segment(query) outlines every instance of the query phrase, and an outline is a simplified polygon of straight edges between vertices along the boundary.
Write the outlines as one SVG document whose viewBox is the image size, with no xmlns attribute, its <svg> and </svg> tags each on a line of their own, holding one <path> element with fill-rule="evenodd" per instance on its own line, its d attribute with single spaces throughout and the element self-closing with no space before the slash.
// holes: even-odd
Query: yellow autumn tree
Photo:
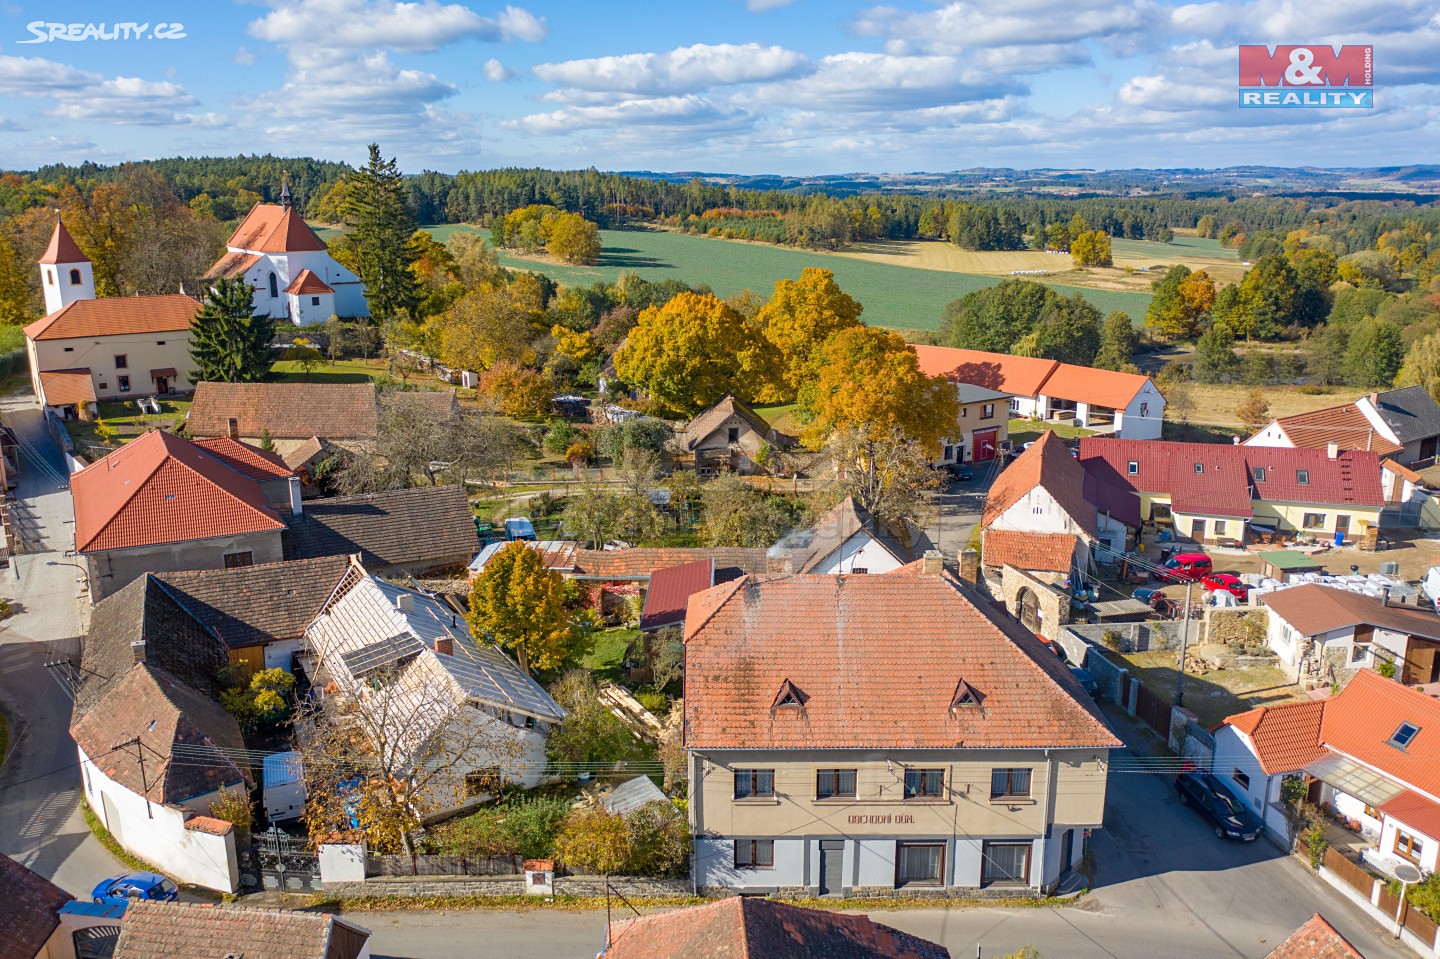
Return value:
<svg viewBox="0 0 1440 959">
<path fill-rule="evenodd" d="M 516 290 L 486 284 L 481 288 L 464 296 L 428 322 L 437 339 L 439 359 L 448 367 L 484 372 L 503 360 L 522 364 L 533 364 L 537 357 L 532 343 L 541 328 L 537 324 L 539 313 Z"/>
<path fill-rule="evenodd" d="M 765 338 L 734 309 L 714 295 L 684 292 L 659 307 L 649 307 L 641 313 L 623 348 L 614 355 L 615 369 L 621 381 L 644 390 L 661 406 L 682 414 L 693 414 L 731 393 L 748 402 L 773 394 L 780 373 L 777 353 Z"/>
<path fill-rule="evenodd" d="M 839 288 L 831 271 L 818 268 L 804 268 L 798 281 L 785 278 L 777 281 L 770 299 L 759 311 L 756 318 L 766 337 L 779 353 L 783 367 L 780 385 L 784 395 L 773 397 L 757 397 L 763 400 L 792 401 L 807 376 L 812 355 L 829 337 L 840 330 L 859 325 L 863 306 Z"/>
<path fill-rule="evenodd" d="M 556 572 L 545 567 L 539 553 L 520 541 L 510 543 L 492 557 L 472 586 L 467 621 L 479 641 L 490 641 L 514 653 L 519 666 L 526 672 L 552 673 L 585 653 L 588 642 L 589 616 L 573 598 L 569 584 Z"/>
<path fill-rule="evenodd" d="M 943 439 L 956 433 L 959 405 L 954 387 L 941 377 L 930 378 L 920 370 L 915 352 L 898 334 L 858 325 L 832 335 L 812 355 L 808 378 L 798 393 L 799 415 L 807 425 L 803 438 L 809 447 L 819 449 L 838 431 L 859 428 L 880 437 L 895 429 L 908 439 L 921 443 L 933 459 L 938 459 Z"/>
<path fill-rule="evenodd" d="M 1086 231 L 1074 236 L 1070 249 L 1073 262 L 1077 267 L 1098 266 L 1112 266 L 1112 245 L 1110 236 L 1102 231 Z"/>
<path fill-rule="evenodd" d="M 594 343 L 592 331 L 577 332 L 561 325 L 553 325 L 550 332 L 554 342 L 555 353 L 572 361 L 578 366 L 582 366 L 594 358 L 598 353 L 598 349 Z"/>
<path fill-rule="evenodd" d="M 548 228 L 546 246 L 547 252 L 565 262 L 584 265 L 594 265 L 602 252 L 597 225 L 574 213 L 562 213 L 543 224 Z"/>
</svg>

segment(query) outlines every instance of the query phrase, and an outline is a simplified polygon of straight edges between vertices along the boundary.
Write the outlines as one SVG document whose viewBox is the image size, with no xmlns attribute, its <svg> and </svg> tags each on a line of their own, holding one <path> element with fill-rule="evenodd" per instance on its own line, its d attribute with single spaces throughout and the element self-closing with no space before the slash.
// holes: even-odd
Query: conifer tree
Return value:
<svg viewBox="0 0 1440 959">
<path fill-rule="evenodd" d="M 272 342 L 275 336 L 274 322 L 270 316 L 252 313 L 253 287 L 239 280 L 220 279 L 207 292 L 206 301 L 192 322 L 190 352 L 196 364 L 196 381 L 229 382 L 257 382 L 266 378 L 273 363 Z"/>
<path fill-rule="evenodd" d="M 367 164 L 348 176 L 342 212 L 348 229 L 345 239 L 352 253 L 356 270 L 365 285 L 365 293 L 372 315 L 381 321 L 412 313 L 420 299 L 418 280 L 411 268 L 419 253 L 411 238 L 417 229 L 402 177 L 394 159 L 382 160 L 378 144 L 371 143 Z"/>
</svg>

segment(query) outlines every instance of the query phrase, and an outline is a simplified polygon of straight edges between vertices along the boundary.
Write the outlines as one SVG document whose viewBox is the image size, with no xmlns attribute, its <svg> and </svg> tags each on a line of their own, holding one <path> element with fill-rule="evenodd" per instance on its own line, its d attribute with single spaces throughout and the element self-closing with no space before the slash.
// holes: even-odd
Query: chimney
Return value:
<svg viewBox="0 0 1440 959">
<path fill-rule="evenodd" d="M 288 490 L 291 516 L 303 516 L 302 491 L 302 483 L 299 475 L 291 475 L 288 479 Z"/>
<path fill-rule="evenodd" d="M 1337 458 L 1339 454 L 1339 449 L 1338 442 L 1331 442 L 1327 443 L 1327 455 L 1329 459 L 1333 460 Z"/>
<path fill-rule="evenodd" d="M 1379 392 L 1370 392 L 1369 397 L 1370 403 L 1374 406 L 1378 408 L 1378 404 Z"/>
<path fill-rule="evenodd" d="M 927 575 L 938 575 L 944 572 L 944 558 L 942 552 L 936 549 L 927 550 L 923 555 L 922 560 L 922 572 Z"/>
<path fill-rule="evenodd" d="M 966 548 L 960 553 L 959 568 L 960 579 L 971 584 L 978 584 L 980 577 L 979 569 L 980 565 L 980 556 L 978 551 L 973 548 Z"/>
<path fill-rule="evenodd" d="M 130 646 L 134 663 L 145 663 L 147 660 L 146 643 L 144 639 L 131 641 Z"/>
<path fill-rule="evenodd" d="M 454 645 L 453 638 L 448 636 L 437 637 L 434 645 L 434 649 L 437 654 L 454 655 Z"/>
<path fill-rule="evenodd" d="M 396 608 L 403 612 L 414 612 L 414 596 L 409 593 L 401 593 L 396 596 L 395 603 Z"/>
<path fill-rule="evenodd" d="M 228 437 L 235 440 L 239 439 L 238 418 L 231 417 L 226 419 L 227 435 Z"/>
</svg>

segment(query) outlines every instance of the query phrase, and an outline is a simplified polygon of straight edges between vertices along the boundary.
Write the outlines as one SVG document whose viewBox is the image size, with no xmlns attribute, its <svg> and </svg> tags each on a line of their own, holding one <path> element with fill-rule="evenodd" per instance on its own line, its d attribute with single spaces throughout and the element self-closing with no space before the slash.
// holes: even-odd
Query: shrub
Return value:
<svg viewBox="0 0 1440 959">
<path fill-rule="evenodd" d="M 502 836 L 513 846 L 515 853 L 526 858 L 545 858 L 552 854 L 556 838 L 569 811 L 570 803 L 561 797 L 531 795 L 515 798 L 504 811 L 500 829 Z"/>
<path fill-rule="evenodd" d="M 659 716 L 663 716 L 669 711 L 669 698 L 663 692 L 653 691 L 640 691 L 634 694 L 636 699 L 646 710 Z"/>
<path fill-rule="evenodd" d="M 598 689 L 590 675 L 582 670 L 572 670 L 551 687 L 552 696 L 570 713 L 565 722 L 550 733 L 546 745 L 546 754 L 552 762 L 570 764 L 576 763 L 607 764 L 628 758 L 634 751 L 634 741 L 629 729 L 599 700 Z"/>
<path fill-rule="evenodd" d="M 1102 635 L 1102 642 L 1105 647 L 1111 651 L 1120 652 L 1122 648 L 1122 638 L 1118 632 L 1111 630 L 1105 630 Z"/>
<path fill-rule="evenodd" d="M 543 444 L 545 451 L 557 456 L 564 455 L 569 448 L 581 435 L 581 430 L 564 420 L 552 420 L 545 436 Z"/>
<path fill-rule="evenodd" d="M 1325 835 L 1323 823 L 1317 823 L 1312 824 L 1306 835 L 1306 842 L 1309 853 L 1309 862 L 1312 870 L 1318 871 L 1323 862 L 1329 845 Z"/>
<path fill-rule="evenodd" d="M 239 834 L 250 833 L 253 821 L 253 804 L 248 794 L 243 789 L 233 790 L 223 787 L 209 807 L 209 816 L 231 823 Z"/>
<path fill-rule="evenodd" d="M 1394 662 L 1389 660 L 1383 660 L 1376 665 L 1376 672 L 1385 678 L 1390 679 L 1394 678 L 1396 671 L 1396 667 Z"/>
</svg>

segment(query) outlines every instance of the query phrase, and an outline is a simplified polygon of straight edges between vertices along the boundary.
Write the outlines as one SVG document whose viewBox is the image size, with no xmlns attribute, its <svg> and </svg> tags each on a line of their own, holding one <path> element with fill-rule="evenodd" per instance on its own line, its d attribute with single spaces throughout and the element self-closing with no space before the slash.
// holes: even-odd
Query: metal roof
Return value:
<svg viewBox="0 0 1440 959">
<path fill-rule="evenodd" d="M 417 638 L 403 634 L 386 638 L 339 655 L 350 675 L 358 679 L 363 679 L 376 672 L 395 668 L 417 657 L 426 648 Z"/>
<path fill-rule="evenodd" d="M 670 802 L 663 791 L 647 776 L 640 776 L 619 784 L 607 795 L 601 799 L 601 804 L 611 813 L 625 815 L 653 802 Z"/>
</svg>

